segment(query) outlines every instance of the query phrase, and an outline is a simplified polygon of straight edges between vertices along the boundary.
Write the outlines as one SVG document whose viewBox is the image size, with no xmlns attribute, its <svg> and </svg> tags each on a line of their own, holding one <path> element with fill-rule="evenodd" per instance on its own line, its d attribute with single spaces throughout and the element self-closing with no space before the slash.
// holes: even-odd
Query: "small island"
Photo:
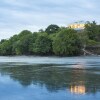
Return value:
<svg viewBox="0 0 100 100">
<path fill-rule="evenodd" d="M 97 25 L 95 21 L 91 22 L 87 22 L 84 27 L 83 29 L 75 29 L 71 27 L 59 27 L 58 25 L 52 24 L 48 26 L 45 30 L 41 29 L 37 32 L 32 32 L 28 30 L 24 30 L 18 34 L 13 36 L 8 39 L 2 39 L 0 43 L 0 55 L 6 56 L 9 55 L 34 55 L 49 56 L 53 56 L 51 55 L 58 56 L 71 56 L 88 55 L 86 54 L 95 55 L 100 55 L 100 25 Z"/>
</svg>

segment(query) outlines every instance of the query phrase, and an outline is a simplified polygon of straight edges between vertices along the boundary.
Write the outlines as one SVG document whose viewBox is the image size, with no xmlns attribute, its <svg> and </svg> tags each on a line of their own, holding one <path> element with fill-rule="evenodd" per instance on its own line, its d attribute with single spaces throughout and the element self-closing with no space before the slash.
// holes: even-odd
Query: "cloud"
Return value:
<svg viewBox="0 0 100 100">
<path fill-rule="evenodd" d="M 26 29 L 28 29 L 32 31 L 32 32 L 35 31 L 39 30 L 41 28 L 45 29 L 49 24 L 57 24 L 61 26 L 66 26 L 70 23 L 79 20 L 83 20 L 87 21 L 88 19 L 89 21 L 96 20 L 99 24 L 100 22 L 100 18 L 99 20 L 100 15 L 99 4 L 100 6 L 100 1 L 98 0 L 94 1 L 96 0 L 40 0 L 42 1 L 38 0 L 0 0 L 0 39 L 4 38 L 8 38 L 12 35 L 18 33 L 23 30 Z"/>
</svg>

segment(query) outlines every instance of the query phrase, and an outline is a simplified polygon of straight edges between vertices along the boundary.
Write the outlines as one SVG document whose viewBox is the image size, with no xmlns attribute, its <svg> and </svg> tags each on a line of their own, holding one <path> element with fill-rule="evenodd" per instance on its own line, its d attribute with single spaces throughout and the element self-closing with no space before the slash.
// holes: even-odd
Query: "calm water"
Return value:
<svg viewBox="0 0 100 100">
<path fill-rule="evenodd" d="M 100 100 L 100 57 L 61 57 L 63 58 L 57 57 L 35 57 L 29 56 L 31 57 L 22 56 L 20 57 L 0 57 L 0 100 Z"/>
</svg>

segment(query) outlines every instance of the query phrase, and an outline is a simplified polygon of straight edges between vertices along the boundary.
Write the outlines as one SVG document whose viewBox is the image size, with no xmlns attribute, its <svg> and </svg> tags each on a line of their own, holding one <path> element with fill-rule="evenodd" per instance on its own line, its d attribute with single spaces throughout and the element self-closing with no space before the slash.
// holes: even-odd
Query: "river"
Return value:
<svg viewBox="0 0 100 100">
<path fill-rule="evenodd" d="M 48 57 L 28 56 L 23 56 L 7 57 L 1 56 L 0 59 L 0 100 L 100 100 L 100 57 L 87 56 L 79 57 Z"/>
</svg>

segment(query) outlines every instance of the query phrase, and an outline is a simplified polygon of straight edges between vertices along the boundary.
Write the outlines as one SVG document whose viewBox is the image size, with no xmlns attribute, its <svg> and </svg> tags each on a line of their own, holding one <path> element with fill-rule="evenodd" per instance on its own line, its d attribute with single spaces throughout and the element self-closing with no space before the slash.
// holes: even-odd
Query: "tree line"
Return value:
<svg viewBox="0 0 100 100">
<path fill-rule="evenodd" d="M 24 30 L 17 35 L 15 35 L 11 37 L 8 39 L 2 39 L 0 42 L 0 55 L 49 55 L 66 56 L 74 56 L 81 55 L 82 53 L 82 49 L 85 45 L 86 46 L 100 45 L 100 25 L 97 25 L 95 21 L 91 22 L 89 22 L 85 25 L 85 29 L 83 30 L 76 30 L 65 27 L 59 27 L 58 25 L 52 24 L 48 26 L 45 30 L 41 29 L 37 32 L 32 32 L 28 30 Z"/>
</svg>

